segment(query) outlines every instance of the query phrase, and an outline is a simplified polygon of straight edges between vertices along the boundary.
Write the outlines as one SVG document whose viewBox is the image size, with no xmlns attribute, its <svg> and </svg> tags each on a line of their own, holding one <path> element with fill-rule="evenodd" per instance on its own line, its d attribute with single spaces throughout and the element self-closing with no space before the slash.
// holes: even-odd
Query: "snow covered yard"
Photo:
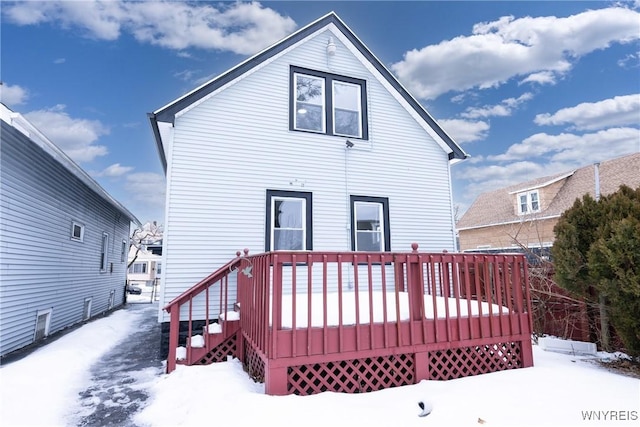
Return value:
<svg viewBox="0 0 640 427">
<path fill-rule="evenodd" d="M 311 396 L 270 396 L 263 394 L 263 385 L 254 383 L 244 372 L 238 360 L 206 366 L 180 367 L 170 375 L 151 376 L 145 372 L 140 372 L 139 384 L 150 396 L 148 403 L 131 421 L 137 426 L 197 426 L 213 424 L 247 426 L 317 426 L 340 425 L 363 426 L 612 426 L 637 425 L 640 418 L 640 380 L 607 371 L 589 358 L 546 352 L 534 345 L 534 367 L 500 372 L 443 382 L 426 381 L 413 385 L 364 394 L 323 393 Z M 52 342 L 22 359 L 0 368 L 0 425 L 62 426 L 75 424 L 80 408 L 79 392 L 91 385 L 90 367 L 113 346 L 126 340 L 131 326 L 141 320 L 140 311 L 120 310 L 105 318 L 94 321 Z M 420 400 L 433 407 L 430 416 L 418 417 Z M 131 350 L 135 351 L 136 343 L 131 341 Z"/>
</svg>

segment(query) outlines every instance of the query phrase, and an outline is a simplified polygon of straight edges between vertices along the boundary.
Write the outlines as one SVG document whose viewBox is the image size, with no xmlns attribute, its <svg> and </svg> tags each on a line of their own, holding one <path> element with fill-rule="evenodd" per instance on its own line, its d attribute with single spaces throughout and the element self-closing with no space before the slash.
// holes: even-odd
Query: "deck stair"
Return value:
<svg viewBox="0 0 640 427">
<path fill-rule="evenodd" d="M 216 361 L 222 361 L 228 356 L 234 356 L 233 352 L 229 352 L 230 347 L 234 347 L 232 342 L 230 346 L 228 341 L 235 341 L 237 333 L 240 329 L 240 321 L 237 312 L 228 312 L 227 315 L 230 320 L 225 320 L 225 315 L 220 315 L 217 323 L 213 322 L 207 326 L 203 326 L 202 333 L 188 337 L 186 345 L 191 349 L 187 351 L 185 359 L 176 361 L 180 364 L 190 365 L 207 364 Z"/>
</svg>

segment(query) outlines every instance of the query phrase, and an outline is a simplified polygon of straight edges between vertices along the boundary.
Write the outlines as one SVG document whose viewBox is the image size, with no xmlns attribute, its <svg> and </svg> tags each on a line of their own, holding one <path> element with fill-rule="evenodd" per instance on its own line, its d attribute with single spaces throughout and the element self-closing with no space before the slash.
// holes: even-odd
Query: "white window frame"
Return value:
<svg viewBox="0 0 640 427">
<path fill-rule="evenodd" d="M 362 128 L 363 124 L 362 115 L 362 105 L 361 101 L 362 97 L 361 95 L 362 87 L 361 85 L 345 81 L 337 80 L 332 80 L 332 96 L 333 134 L 336 135 L 341 136 L 358 138 L 362 138 Z M 356 87 L 358 96 L 357 100 L 358 110 L 357 109 L 358 117 L 358 132 L 356 135 L 352 135 L 340 133 L 336 131 L 336 117 L 335 88 L 336 84 Z"/>
<path fill-rule="evenodd" d="M 83 299 L 83 320 L 87 320 L 91 318 L 92 300 L 91 296 Z"/>
<path fill-rule="evenodd" d="M 271 251 L 275 250 L 275 236 L 276 226 L 275 228 L 276 218 L 275 205 L 277 201 L 302 201 L 301 220 L 302 228 L 293 228 L 279 227 L 278 230 L 302 230 L 302 251 L 306 250 L 306 237 L 307 233 L 306 216 L 307 208 L 306 199 L 302 198 L 294 197 L 272 196 L 271 201 L 271 222 L 270 226 L 271 234 Z M 293 250 L 291 249 L 278 249 L 281 250 Z"/>
<path fill-rule="evenodd" d="M 361 233 L 370 234 L 374 234 L 373 230 L 358 230 L 357 213 L 359 205 L 373 205 L 377 206 L 379 211 L 380 225 L 379 230 L 375 230 L 375 234 L 378 234 L 381 243 L 379 251 L 384 252 L 389 251 L 391 246 L 390 237 L 389 199 L 385 197 L 375 197 L 350 195 L 351 214 L 351 248 L 355 251 L 361 251 L 362 249 L 358 248 L 358 235 Z"/>
<path fill-rule="evenodd" d="M 146 261 L 135 261 L 129 268 L 129 274 L 147 274 L 149 269 L 148 268 L 148 262 Z M 140 266 L 144 267 L 142 269 L 143 271 L 136 272 L 135 269 L 136 266 Z"/>
<path fill-rule="evenodd" d="M 104 232 L 102 234 L 100 251 L 101 255 L 100 259 L 101 257 L 100 271 L 102 272 L 106 272 L 108 268 L 108 251 L 109 237 L 108 233 Z"/>
<path fill-rule="evenodd" d="M 72 221 L 71 230 L 71 240 L 77 241 L 79 242 L 83 242 L 85 225 L 75 221 Z M 80 236 L 76 238 L 75 233 L 76 227 L 78 227 L 80 231 Z"/>
<path fill-rule="evenodd" d="M 128 243 L 126 239 L 123 239 L 122 241 L 121 254 L 121 261 L 122 263 L 126 261 L 127 257 L 127 249 Z"/>
<path fill-rule="evenodd" d="M 369 140 L 368 119 L 367 94 L 367 84 L 366 80 L 314 70 L 293 66 L 291 66 L 290 75 L 290 130 L 306 132 L 359 139 L 365 140 Z M 322 130 L 302 129 L 298 124 L 298 105 L 297 94 L 298 96 L 297 84 L 299 76 L 300 77 L 322 80 Z M 356 86 L 358 90 L 358 97 L 357 101 L 358 109 L 358 132 L 354 135 L 343 133 L 336 133 L 335 128 L 336 126 L 335 83 L 353 86 Z"/>
<path fill-rule="evenodd" d="M 110 292 L 108 302 L 108 308 L 109 310 L 113 308 L 115 303 L 115 290 L 112 289 Z"/>
<path fill-rule="evenodd" d="M 294 75 L 294 86 L 295 90 L 294 97 L 294 108 L 295 110 L 293 115 L 294 119 L 294 129 L 297 130 L 309 132 L 319 133 L 323 134 L 326 133 L 326 83 L 325 79 L 321 77 L 308 74 L 300 73 L 295 72 Z M 322 85 L 322 92 L 321 96 L 322 100 L 321 130 L 306 129 L 298 126 L 298 114 L 297 86 L 297 82 L 299 77 L 303 77 L 317 80 L 321 81 Z"/>
<path fill-rule="evenodd" d="M 540 202 L 540 196 L 538 190 L 534 190 L 532 191 L 522 192 L 517 194 L 517 206 L 519 215 L 523 215 L 535 213 L 541 211 Z M 537 208 L 534 209 L 534 203 L 537 204 Z"/>
<path fill-rule="evenodd" d="M 266 194 L 265 247 L 265 252 L 274 251 L 275 245 L 275 224 L 276 220 L 275 205 L 275 201 L 298 200 L 302 200 L 302 240 L 302 248 L 291 251 L 309 251 L 313 249 L 313 214 L 312 212 L 313 200 L 311 192 L 305 192 L 267 189 Z M 284 251 L 285 249 L 277 249 Z"/>
<path fill-rule="evenodd" d="M 52 312 L 52 308 L 47 309 L 38 310 L 36 314 L 36 323 L 34 333 L 34 341 L 41 338 L 38 338 L 37 335 L 38 330 L 37 327 L 38 323 L 38 319 L 42 316 L 46 316 L 45 323 L 44 334 L 42 338 L 49 336 L 50 331 L 50 327 Z"/>
</svg>

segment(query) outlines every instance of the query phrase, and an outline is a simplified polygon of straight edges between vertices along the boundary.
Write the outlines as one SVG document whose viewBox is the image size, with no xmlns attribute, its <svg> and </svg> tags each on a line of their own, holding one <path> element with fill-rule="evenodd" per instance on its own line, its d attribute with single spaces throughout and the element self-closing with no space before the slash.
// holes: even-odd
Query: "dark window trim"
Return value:
<svg viewBox="0 0 640 427">
<path fill-rule="evenodd" d="M 265 236 L 265 252 L 271 251 L 271 226 L 272 220 L 271 202 L 273 197 L 286 197 L 304 199 L 306 200 L 306 210 L 305 247 L 304 251 L 308 251 L 312 250 L 312 233 L 313 229 L 312 218 L 312 193 L 308 192 L 277 190 L 272 190 L 266 189 L 266 213 Z"/>
<path fill-rule="evenodd" d="M 384 226 L 384 245 L 383 252 L 390 251 L 391 246 L 390 235 L 389 199 L 385 197 L 377 197 L 365 196 L 351 195 L 350 198 L 351 244 L 351 250 L 356 251 L 356 234 L 355 211 L 355 202 L 365 202 L 378 203 L 382 205 Z"/>
<path fill-rule="evenodd" d="M 368 128 L 367 93 L 367 89 L 366 80 L 359 79 L 335 74 L 323 72 L 295 66 L 290 66 L 290 83 L 289 106 L 289 128 L 291 131 L 312 133 L 317 134 L 323 134 L 340 137 L 367 140 L 369 139 Z M 325 86 L 324 90 L 325 102 L 325 132 L 319 132 L 295 128 L 295 73 L 304 74 L 325 79 Z M 362 133 L 361 137 L 334 134 L 333 129 L 333 80 L 354 84 L 360 86 L 361 119 Z"/>
</svg>

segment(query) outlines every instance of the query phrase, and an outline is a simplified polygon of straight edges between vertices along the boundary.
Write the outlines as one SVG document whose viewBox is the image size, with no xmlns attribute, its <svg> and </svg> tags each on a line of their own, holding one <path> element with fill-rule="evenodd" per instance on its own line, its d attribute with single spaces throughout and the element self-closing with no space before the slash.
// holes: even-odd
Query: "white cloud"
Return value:
<svg viewBox="0 0 640 427">
<path fill-rule="evenodd" d="M 544 157 L 554 161 L 569 162 L 579 164 L 600 160 L 606 158 L 615 157 L 640 151 L 640 129 L 624 127 L 620 128 L 613 128 L 583 135 L 578 135 L 570 133 L 564 133 L 557 135 L 551 135 L 544 133 L 535 134 L 527 138 L 520 143 L 510 146 L 506 153 L 494 156 L 488 156 L 489 160 L 498 161 L 514 161 Z"/>
<path fill-rule="evenodd" d="M 134 167 L 124 166 L 123 167 L 120 163 L 116 163 L 109 166 L 99 173 L 95 174 L 96 176 L 113 177 L 118 177 L 126 174 L 134 169 Z"/>
<path fill-rule="evenodd" d="M 174 77 L 175 77 L 181 80 L 189 82 L 193 80 L 196 71 L 192 70 L 182 70 L 184 71 L 176 72 L 174 73 Z"/>
<path fill-rule="evenodd" d="M 28 97 L 28 91 L 25 89 L 17 85 L 8 85 L 0 81 L 0 101 L 9 107 L 25 103 Z"/>
<path fill-rule="evenodd" d="M 138 202 L 142 202 L 152 208 L 163 208 L 165 201 L 165 176 L 156 173 L 146 172 L 140 172 L 127 175 L 125 187 L 131 194 L 132 199 Z"/>
<path fill-rule="evenodd" d="M 629 54 L 624 57 L 625 58 L 620 59 L 617 63 L 620 67 L 627 68 L 635 68 L 640 67 L 640 52 L 635 53 L 637 54 Z"/>
<path fill-rule="evenodd" d="M 630 95 L 620 96 L 593 103 L 582 103 L 573 107 L 560 109 L 553 114 L 546 113 L 536 115 L 534 122 L 539 125 L 570 125 L 570 127 L 580 130 L 595 130 L 615 126 L 636 125 L 640 124 L 640 94 L 634 94 Z"/>
<path fill-rule="evenodd" d="M 109 129 L 97 120 L 79 119 L 72 118 L 65 110 L 65 105 L 57 105 L 50 109 L 33 111 L 25 114 L 26 118 L 70 157 L 75 161 L 79 163 L 92 161 L 96 157 L 105 155 L 109 152 L 106 147 L 101 145 L 95 145 L 94 143 L 100 136 L 109 134 Z"/>
<path fill-rule="evenodd" d="M 197 48 L 223 50 L 243 54 L 252 54 L 291 33 L 297 27 L 294 21 L 256 2 L 246 3 L 241 2 L 212 4 L 161 1 L 145 2 L 119 1 L 68 1 L 20 2 L 4 5 L 3 14 L 10 20 L 19 25 L 34 25 L 44 23 L 52 23 L 66 29 L 79 28 L 90 37 L 103 40 L 117 40 L 123 32 L 129 33 L 139 41 L 180 51 L 189 48 Z"/>
<path fill-rule="evenodd" d="M 481 121 L 473 121 L 457 119 L 445 119 L 443 120 L 438 120 L 438 122 L 445 131 L 458 143 L 462 144 L 485 139 L 488 133 L 490 127 L 488 123 Z"/>
<path fill-rule="evenodd" d="M 58 58 L 54 60 L 54 64 L 62 64 L 66 62 L 66 59 L 64 58 Z"/>
<path fill-rule="evenodd" d="M 513 111 L 522 104 L 532 99 L 534 94 L 527 92 L 516 98 L 508 98 L 504 100 L 499 104 L 491 106 L 475 107 L 468 108 L 461 116 L 465 118 L 485 118 L 494 116 L 503 117 L 512 115 Z"/>
<path fill-rule="evenodd" d="M 533 73 L 529 75 L 525 78 L 520 81 L 519 84 L 532 83 L 540 85 L 552 85 L 556 83 L 557 76 L 554 72 L 548 71 L 540 71 L 542 72 Z"/>
<path fill-rule="evenodd" d="M 638 22 L 640 15 L 637 11 L 621 7 L 612 7 L 603 9 L 586 11 L 578 14 L 560 18 L 555 16 L 515 18 L 509 15 L 492 22 L 476 24 L 471 36 L 461 36 L 419 49 L 406 52 L 403 60 L 392 65 L 392 69 L 403 83 L 420 99 L 432 99 L 452 90 L 461 91 L 473 88 L 485 89 L 499 86 L 513 78 L 520 77 L 529 82 L 551 83 L 568 72 L 576 59 L 597 49 L 604 49 L 614 43 L 624 43 L 639 39 Z"/>
</svg>

